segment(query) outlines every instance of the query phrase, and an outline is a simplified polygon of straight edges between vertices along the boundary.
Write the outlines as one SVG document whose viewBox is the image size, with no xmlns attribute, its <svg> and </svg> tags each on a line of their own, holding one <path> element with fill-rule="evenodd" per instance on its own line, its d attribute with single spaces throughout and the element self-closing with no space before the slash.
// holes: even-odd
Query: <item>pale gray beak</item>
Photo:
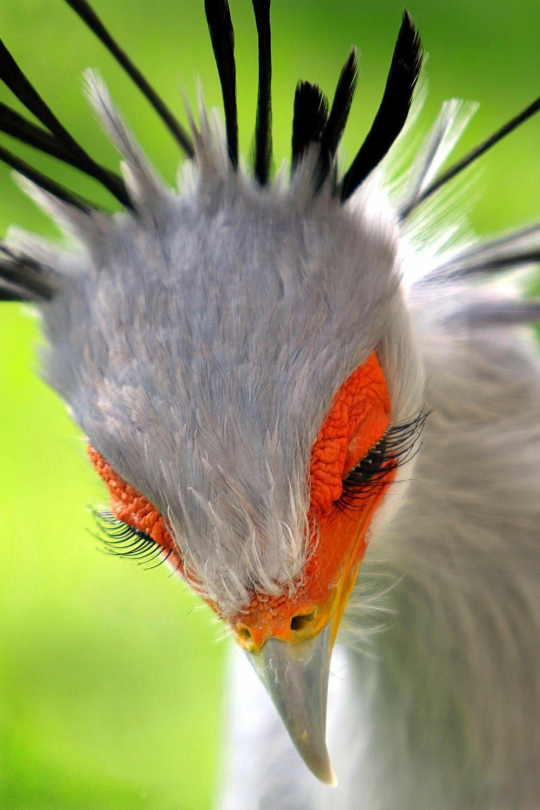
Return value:
<svg viewBox="0 0 540 810">
<path fill-rule="evenodd" d="M 325 784 L 335 786 L 337 781 L 331 765 L 325 739 L 326 723 L 327 697 L 331 652 L 330 636 L 331 626 L 331 622 L 316 636 L 297 643 L 289 643 L 269 638 L 258 654 L 247 653 L 249 660 L 268 692 L 297 750 L 310 770 Z"/>
</svg>

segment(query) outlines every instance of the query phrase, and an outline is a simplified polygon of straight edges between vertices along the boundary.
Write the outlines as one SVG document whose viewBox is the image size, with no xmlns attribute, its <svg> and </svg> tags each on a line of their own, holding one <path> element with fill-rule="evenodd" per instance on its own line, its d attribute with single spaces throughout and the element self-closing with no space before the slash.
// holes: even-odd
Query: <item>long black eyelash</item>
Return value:
<svg viewBox="0 0 540 810">
<path fill-rule="evenodd" d="M 415 456 L 421 445 L 419 440 L 429 413 L 422 410 L 416 417 L 405 422 L 391 425 L 380 440 L 348 474 L 344 479 L 342 493 L 336 504 L 337 508 L 344 512 L 352 511 L 362 506 L 366 499 L 373 495 L 374 490 L 387 483 L 385 479 L 389 473 L 404 465 Z"/>
<path fill-rule="evenodd" d="M 111 555 L 136 560 L 139 565 L 143 565 L 148 569 L 156 568 L 168 559 L 171 553 L 170 549 L 164 556 L 164 549 L 145 533 L 132 527 L 115 517 L 110 511 L 93 509 L 92 513 L 98 529 L 97 537 L 104 546 L 104 553 Z M 158 563 L 154 565 L 147 565 L 158 559 Z"/>
</svg>

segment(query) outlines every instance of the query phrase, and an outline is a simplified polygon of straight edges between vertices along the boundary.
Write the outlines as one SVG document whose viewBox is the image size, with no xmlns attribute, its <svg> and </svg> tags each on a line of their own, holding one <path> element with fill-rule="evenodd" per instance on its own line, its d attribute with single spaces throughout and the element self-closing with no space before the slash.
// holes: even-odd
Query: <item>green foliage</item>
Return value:
<svg viewBox="0 0 540 810">
<path fill-rule="evenodd" d="M 162 568 L 151 572 L 98 553 L 86 505 L 106 498 L 86 460 L 83 443 L 57 398 L 33 374 L 37 324 L 19 305 L 3 305 L 0 316 L 0 504 L 0 806 L 5 810 L 138 810 L 204 810 L 211 806 L 220 752 L 221 699 L 225 645 L 215 643 L 221 634 L 204 607 Z M 486 4 L 477 0 L 455 0 L 451 4 L 420 0 L 409 5 L 431 56 L 428 66 L 431 92 L 421 120 L 427 125 L 445 98 L 455 96 L 480 100 L 483 104 L 459 149 L 462 153 L 527 104 L 537 94 L 538 56 L 534 18 L 539 19 L 535 0 Z M 401 0 L 381 2 L 352 0 L 274 0 L 274 122 L 276 163 L 289 154 L 294 86 L 300 77 L 321 83 L 330 96 L 352 41 L 361 45 L 361 81 L 345 138 L 345 151 L 352 157 L 378 105 L 402 10 Z M 0 35 L 61 119 L 96 157 L 114 167 L 115 158 L 82 99 L 79 76 L 87 64 L 101 68 L 114 96 L 146 149 L 169 182 L 174 180 L 178 156 L 174 143 L 141 97 L 65 4 L 43 0 L 4 0 L 0 9 Z M 221 103 L 201 0 L 117 0 L 114 4 L 96 0 L 96 9 L 182 119 L 176 76 L 194 103 L 194 74 L 200 75 L 209 104 Z M 532 121 L 482 161 L 481 196 L 471 218 L 482 233 L 516 226 L 536 216 L 538 125 Z M 255 116 L 257 39 L 249 1 L 231 2 L 237 41 L 241 148 L 249 154 Z M 11 224 L 52 235 L 53 227 L 12 184 L 8 171 L 1 167 L 0 223 L 3 231 Z M 45 158 L 34 163 L 102 204 L 110 201 L 88 181 L 80 182 L 74 172 Z M 21 148 L 16 151 L 28 159 L 32 152 Z"/>
</svg>

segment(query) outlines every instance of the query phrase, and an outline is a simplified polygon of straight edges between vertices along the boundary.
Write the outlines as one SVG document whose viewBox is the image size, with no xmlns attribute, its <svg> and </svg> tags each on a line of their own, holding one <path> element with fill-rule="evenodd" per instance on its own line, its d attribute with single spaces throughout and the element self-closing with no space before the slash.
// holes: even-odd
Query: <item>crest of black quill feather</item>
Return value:
<svg viewBox="0 0 540 810">
<path fill-rule="evenodd" d="M 0 146 L 0 160 L 44 190 L 60 200 L 88 214 L 95 210 L 99 210 L 98 206 L 71 192 L 33 168 L 9 151 Z"/>
<path fill-rule="evenodd" d="M 413 94 L 421 68 L 422 54 L 420 38 L 407 11 L 405 11 L 396 44 L 382 101 L 371 128 L 352 164 L 342 181 L 341 190 L 341 198 L 344 203 L 378 164 L 386 154 L 400 133 L 406 121 L 409 112 Z"/>
<path fill-rule="evenodd" d="M 272 72 L 271 49 L 271 35 L 270 12 L 271 0 L 253 0 L 253 4 L 258 32 L 259 56 L 259 81 L 257 115 L 255 139 L 255 175 L 260 185 L 264 186 L 268 182 L 272 157 L 272 139 L 271 84 Z"/>
<path fill-rule="evenodd" d="M 222 90 L 225 114 L 228 150 L 230 159 L 234 170 L 238 165 L 238 130 L 236 92 L 236 69 L 234 53 L 234 34 L 229 6 L 227 0 L 205 0 L 205 10 Z"/>
<path fill-rule="evenodd" d="M 19 67 L 4 43 L 0 39 L 0 78 L 11 91 L 32 114 L 64 144 L 74 151 L 82 150 L 41 97 Z"/>
<path fill-rule="evenodd" d="M 321 137 L 328 119 L 328 101 L 319 86 L 306 82 L 299 82 L 296 89 L 294 105 L 292 148 L 292 169 L 293 173 L 310 144 L 314 142 L 320 142 Z"/>
<path fill-rule="evenodd" d="M 33 124 L 4 104 L 0 105 L 0 131 L 73 166 L 99 182 L 126 208 L 131 205 L 123 180 L 112 172 L 96 163 L 68 132 L 45 102 L 19 67 L 4 43 L 0 39 L 0 78 L 25 107 L 50 131 L 48 132 Z M 47 181 L 47 185 L 43 184 L 44 176 L 37 172 L 30 175 L 31 168 L 19 160 L 20 172 L 54 195 L 66 201 L 77 199 L 77 204 L 80 208 L 82 200 L 51 181 Z M 12 166 L 18 160 L 6 150 L 1 150 L 0 156 L 2 160 Z M 86 208 L 92 208 L 91 204 L 85 203 Z"/>
<path fill-rule="evenodd" d="M 68 4 L 102 43 L 116 60 L 147 99 L 162 120 L 185 153 L 192 158 L 194 154 L 193 144 L 188 134 L 160 97 L 124 51 L 113 38 L 86 0 L 65 0 Z"/>
<path fill-rule="evenodd" d="M 15 284 L 11 289 L 0 284 L 0 301 L 6 302 L 25 303 L 30 303 L 35 299 L 24 292 L 26 291 L 18 289 Z"/>
<path fill-rule="evenodd" d="M 319 175 L 317 184 L 319 187 L 326 178 L 340 142 L 348 119 L 358 80 L 358 69 L 357 48 L 353 47 L 341 72 L 328 118 L 320 137 L 321 147 L 319 163 Z"/>
<path fill-rule="evenodd" d="M 4 244 L 0 244 L 0 299 L 7 300 L 32 301 L 48 301 L 52 299 L 55 291 L 55 286 L 52 282 L 51 272 L 29 257 L 20 256 Z"/>
<path fill-rule="evenodd" d="M 444 172 L 400 211 L 400 218 L 404 220 L 422 203 L 435 193 L 499 142 L 534 115 L 540 111 L 540 97 L 507 122 L 498 130 Z"/>
<path fill-rule="evenodd" d="M 22 142 L 50 155 L 73 165 L 77 163 L 76 159 L 64 145 L 59 143 L 55 137 L 26 119 L 3 103 L 0 103 L 0 131 Z"/>
</svg>

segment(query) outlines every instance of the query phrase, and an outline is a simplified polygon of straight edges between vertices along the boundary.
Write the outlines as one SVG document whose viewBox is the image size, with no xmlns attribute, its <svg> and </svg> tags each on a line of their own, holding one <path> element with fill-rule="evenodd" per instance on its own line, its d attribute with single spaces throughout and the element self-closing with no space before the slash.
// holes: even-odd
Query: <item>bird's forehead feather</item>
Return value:
<svg viewBox="0 0 540 810">
<path fill-rule="evenodd" d="M 152 226 L 127 218 L 116 219 L 108 237 L 88 246 L 86 269 L 73 277 L 69 294 L 57 297 L 48 316 L 48 376 L 70 404 L 92 444 L 121 476 L 170 517 L 184 553 L 192 556 L 196 571 L 204 563 L 206 581 L 220 582 L 226 570 L 229 587 L 237 592 L 249 586 L 255 566 L 267 585 L 289 579 L 302 563 L 308 458 L 322 420 L 338 387 L 377 345 L 386 311 L 395 293 L 395 231 L 392 219 L 374 221 L 359 199 L 354 216 L 326 198 L 302 209 L 293 191 L 262 194 L 231 179 L 231 186 L 209 196 L 207 186 L 170 202 Z"/>
</svg>

